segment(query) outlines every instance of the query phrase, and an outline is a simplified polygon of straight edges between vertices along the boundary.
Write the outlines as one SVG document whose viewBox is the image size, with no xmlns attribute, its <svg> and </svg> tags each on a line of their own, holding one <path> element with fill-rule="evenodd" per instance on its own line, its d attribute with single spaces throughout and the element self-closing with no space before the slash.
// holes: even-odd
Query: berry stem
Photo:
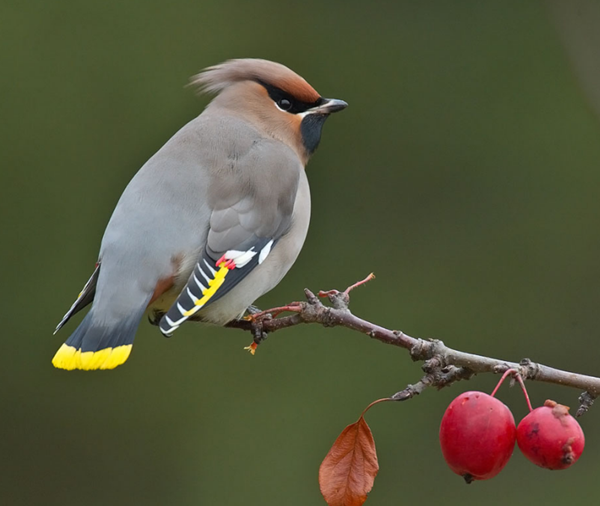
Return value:
<svg viewBox="0 0 600 506">
<path fill-rule="evenodd" d="M 504 373 L 496 386 L 491 394 L 492 397 L 494 397 L 497 391 L 500 387 L 508 375 L 518 373 L 515 369 L 509 369 L 504 372 Z"/>
<path fill-rule="evenodd" d="M 516 373 L 518 374 L 515 375 L 520 385 L 526 400 L 529 410 L 529 412 L 532 412 L 533 410 L 528 393 L 523 380 L 520 374 Z"/>
<path fill-rule="evenodd" d="M 504 381 L 508 375 L 512 375 L 518 382 L 521 388 L 526 400 L 529 410 L 529 412 L 533 411 L 533 410 L 528 393 L 521 375 L 516 369 L 510 369 L 506 370 L 496 386 L 491 394 L 492 397 L 494 397 L 497 391 Z"/>
</svg>

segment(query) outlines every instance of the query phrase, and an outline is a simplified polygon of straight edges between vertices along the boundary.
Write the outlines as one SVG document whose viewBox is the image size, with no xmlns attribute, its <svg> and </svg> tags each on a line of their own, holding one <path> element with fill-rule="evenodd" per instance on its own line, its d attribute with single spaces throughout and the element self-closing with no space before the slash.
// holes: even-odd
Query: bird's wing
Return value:
<svg viewBox="0 0 600 506">
<path fill-rule="evenodd" d="M 303 168 L 296 156 L 287 148 L 257 143 L 256 147 L 234 161 L 228 160 L 228 166 L 215 171 L 209 187 L 209 199 L 212 211 L 206 245 L 187 284 L 175 302 L 161 320 L 159 326 L 162 333 L 169 336 L 186 320 L 199 310 L 224 296 L 253 270 L 265 260 L 278 241 L 290 229 L 294 204 L 297 192 L 300 172 Z"/>
<path fill-rule="evenodd" d="M 100 260 L 96 264 L 94 272 L 81 291 L 75 301 L 59 323 L 54 332 L 55 335 L 67 322 L 72 316 L 84 308 L 93 301 L 100 269 Z"/>
</svg>

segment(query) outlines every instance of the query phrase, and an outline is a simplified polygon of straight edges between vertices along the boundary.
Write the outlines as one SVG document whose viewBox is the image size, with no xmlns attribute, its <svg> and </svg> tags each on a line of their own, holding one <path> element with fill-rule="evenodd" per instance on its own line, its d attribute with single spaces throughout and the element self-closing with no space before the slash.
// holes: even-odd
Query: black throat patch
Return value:
<svg viewBox="0 0 600 506">
<path fill-rule="evenodd" d="M 303 144 L 309 155 L 311 155 L 317 148 L 319 144 L 324 123 L 328 116 L 329 115 L 315 113 L 317 114 L 308 114 L 302 119 L 301 126 L 301 132 Z"/>
</svg>

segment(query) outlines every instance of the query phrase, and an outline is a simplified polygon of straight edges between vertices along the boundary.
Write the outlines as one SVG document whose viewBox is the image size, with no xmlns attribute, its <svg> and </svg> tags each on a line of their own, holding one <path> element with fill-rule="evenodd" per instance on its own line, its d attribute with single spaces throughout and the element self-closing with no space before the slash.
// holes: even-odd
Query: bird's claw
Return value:
<svg viewBox="0 0 600 506">
<path fill-rule="evenodd" d="M 158 310 L 153 310 L 148 316 L 148 320 L 151 325 L 155 326 L 159 326 L 160 321 L 162 318 L 166 313 Z"/>
</svg>

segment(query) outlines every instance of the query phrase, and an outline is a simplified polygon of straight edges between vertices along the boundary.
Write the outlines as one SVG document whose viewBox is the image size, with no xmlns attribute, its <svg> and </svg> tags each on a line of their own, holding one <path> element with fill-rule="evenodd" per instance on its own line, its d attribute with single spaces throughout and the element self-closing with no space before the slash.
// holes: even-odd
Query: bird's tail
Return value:
<svg viewBox="0 0 600 506">
<path fill-rule="evenodd" d="M 125 320 L 106 323 L 94 318 L 94 307 L 90 310 L 78 327 L 57 352 L 51 362 L 56 368 L 68 370 L 81 369 L 81 370 L 112 369 L 124 363 L 130 355 L 136 331 L 144 312 L 145 306 L 141 310 L 130 313 Z"/>
</svg>

